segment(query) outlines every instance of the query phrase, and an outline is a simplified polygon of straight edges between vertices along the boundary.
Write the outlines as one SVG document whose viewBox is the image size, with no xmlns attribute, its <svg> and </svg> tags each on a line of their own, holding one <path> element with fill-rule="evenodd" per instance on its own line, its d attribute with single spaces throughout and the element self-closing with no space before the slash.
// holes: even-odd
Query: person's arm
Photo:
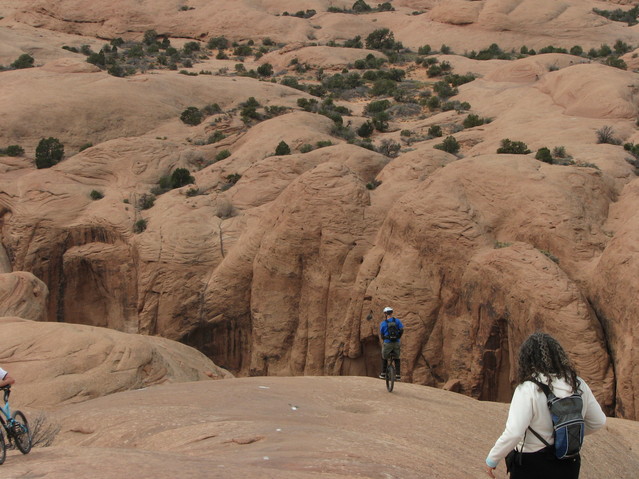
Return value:
<svg viewBox="0 0 639 479">
<path fill-rule="evenodd" d="M 0 387 L 5 387 L 3 386 L 11 385 L 15 383 L 15 380 L 8 374 L 9 373 L 1 368 L 0 369 Z"/>
<path fill-rule="evenodd" d="M 606 421 L 606 417 L 600 405 L 594 396 L 588 385 L 582 379 L 581 382 L 580 388 L 583 392 L 581 397 L 584 402 L 584 406 L 585 414 L 584 413 L 585 431 L 586 435 L 596 431 L 605 425 Z"/>
<path fill-rule="evenodd" d="M 498 464 L 522 439 L 527 429 L 531 422 L 533 414 L 533 398 L 529 384 L 524 383 L 519 385 L 515 390 L 511 403 L 505 429 L 489 453 L 486 459 L 486 465 L 493 470 Z"/>
</svg>

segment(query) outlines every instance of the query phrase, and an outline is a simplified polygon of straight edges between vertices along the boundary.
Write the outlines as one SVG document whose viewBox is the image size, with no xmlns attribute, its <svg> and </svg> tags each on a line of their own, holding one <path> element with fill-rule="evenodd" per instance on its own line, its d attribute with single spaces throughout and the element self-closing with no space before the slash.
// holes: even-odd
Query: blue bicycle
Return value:
<svg viewBox="0 0 639 479">
<path fill-rule="evenodd" d="M 9 445 L 13 444 L 24 454 L 30 453 L 32 445 L 32 439 L 31 434 L 26 417 L 20 410 L 11 413 L 9 402 L 10 390 L 10 386 L 0 387 L 0 390 L 4 390 L 4 406 L 0 407 L 0 421 L 5 431 L 9 441 Z M 0 464 L 4 463 L 6 456 L 6 445 L 2 428 L 0 428 Z"/>
</svg>

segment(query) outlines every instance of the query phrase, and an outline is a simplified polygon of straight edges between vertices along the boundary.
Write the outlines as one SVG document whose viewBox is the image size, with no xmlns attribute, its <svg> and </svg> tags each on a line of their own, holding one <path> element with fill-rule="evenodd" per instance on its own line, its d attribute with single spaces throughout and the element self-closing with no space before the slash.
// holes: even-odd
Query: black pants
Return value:
<svg viewBox="0 0 639 479">
<path fill-rule="evenodd" d="M 537 452 L 531 453 L 523 453 L 520 466 L 516 460 L 510 473 L 510 479 L 578 479 L 580 468 L 580 456 L 568 459 L 557 459 L 552 448 L 545 448 Z"/>
</svg>

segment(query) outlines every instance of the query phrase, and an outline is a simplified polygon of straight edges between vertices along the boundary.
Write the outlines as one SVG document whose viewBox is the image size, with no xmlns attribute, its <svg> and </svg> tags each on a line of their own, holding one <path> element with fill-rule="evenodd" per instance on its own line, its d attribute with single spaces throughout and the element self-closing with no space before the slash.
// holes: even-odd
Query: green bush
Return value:
<svg viewBox="0 0 639 479">
<path fill-rule="evenodd" d="M 137 233 L 141 233 L 145 231 L 147 227 L 147 220 L 145 219 L 140 219 L 134 223 L 133 231 L 137 234 Z"/>
<path fill-rule="evenodd" d="M 11 62 L 11 67 L 17 69 L 21 69 L 30 68 L 34 66 L 34 58 L 28 54 L 21 54 L 12 64 Z"/>
<path fill-rule="evenodd" d="M 438 125 L 433 125 L 429 128 L 428 133 L 428 135 L 432 137 L 439 137 L 443 136 L 442 128 Z"/>
<path fill-rule="evenodd" d="M 301 145 L 299 150 L 301 154 L 302 153 L 307 153 L 313 150 L 313 146 L 310 144 L 306 143 L 306 144 Z"/>
<path fill-rule="evenodd" d="M 207 144 L 212 144 L 222 140 L 226 138 L 226 135 L 221 132 L 222 131 L 217 130 L 207 138 Z"/>
<path fill-rule="evenodd" d="M 381 29 L 377 29 L 367 36 L 365 42 L 367 49 L 380 50 L 397 50 L 403 48 L 400 42 L 395 42 L 393 33 L 387 28 L 383 28 Z"/>
<path fill-rule="evenodd" d="M 269 63 L 264 63 L 257 68 L 257 71 L 258 75 L 262 76 L 267 77 L 271 76 L 273 73 L 273 68 L 271 64 Z"/>
<path fill-rule="evenodd" d="M 58 163 L 64 156 L 64 145 L 56 138 L 50 137 L 46 139 L 42 138 L 36 148 L 35 159 L 37 169 L 48 168 Z"/>
<path fill-rule="evenodd" d="M 92 190 L 90 193 L 90 197 L 94 200 L 98 200 L 104 198 L 104 194 L 101 192 L 97 190 Z"/>
<path fill-rule="evenodd" d="M 352 10 L 357 13 L 368 12 L 372 11 L 372 7 L 371 7 L 363 0 L 356 0 L 354 4 L 352 6 Z"/>
<path fill-rule="evenodd" d="M 231 156 L 231 152 L 227 149 L 225 149 L 216 154 L 215 159 L 216 162 L 221 161 Z"/>
<path fill-rule="evenodd" d="M 331 146 L 333 145 L 332 141 L 328 140 L 321 140 L 316 142 L 316 147 L 318 148 L 322 148 L 326 147 Z"/>
<path fill-rule="evenodd" d="M 518 141 L 512 141 L 509 139 L 501 139 L 501 147 L 497 149 L 497 154 L 526 154 L 530 153 L 530 151 L 525 143 Z"/>
<path fill-rule="evenodd" d="M 275 155 L 278 156 L 288 155 L 292 153 L 289 146 L 286 142 L 282 140 L 277 146 L 275 150 Z"/>
<path fill-rule="evenodd" d="M 535 158 L 540 161 L 551 164 L 553 163 L 553 159 L 552 155 L 550 151 L 547 147 L 541 147 L 537 152 Z"/>
<path fill-rule="evenodd" d="M 154 194 L 148 194 L 144 193 L 140 198 L 138 202 L 138 206 L 141 210 L 145 210 L 149 209 L 154 206 L 155 201 L 156 197 Z"/>
<path fill-rule="evenodd" d="M 189 125 L 193 126 L 197 125 L 201 123 L 203 119 L 203 115 L 201 111 L 196 107 L 191 106 L 183 111 L 180 117 L 181 121 Z"/>
<path fill-rule="evenodd" d="M 614 136 L 614 130 L 610 125 L 606 125 L 596 131 L 597 139 L 597 143 L 603 144 L 607 144 L 620 145 L 621 141 Z"/>
<path fill-rule="evenodd" d="M 482 125 L 485 123 L 484 119 L 475 114 L 470 114 L 464 119 L 463 124 L 464 128 L 471 128 Z"/>
<path fill-rule="evenodd" d="M 374 131 L 375 127 L 371 121 L 367 121 L 361 125 L 357 130 L 356 132 L 360 137 L 367 138 L 371 136 Z"/>
<path fill-rule="evenodd" d="M 195 178 L 191 175 L 188 169 L 184 168 L 176 168 L 171 175 L 171 188 L 179 188 L 184 186 L 188 184 L 191 184 L 195 182 Z"/>
<path fill-rule="evenodd" d="M 456 139 L 452 136 L 449 136 L 440 144 L 435 145 L 434 148 L 439 149 L 452 154 L 456 154 L 460 149 L 460 145 Z"/>
<path fill-rule="evenodd" d="M 365 114 L 371 114 L 378 113 L 387 110 L 391 105 L 390 100 L 379 100 L 377 101 L 371 101 L 365 108 Z"/>
<path fill-rule="evenodd" d="M 7 156 L 14 157 L 22 156 L 24 154 L 24 150 L 21 146 L 17 145 L 10 145 L 6 148 L 6 152 Z"/>
</svg>

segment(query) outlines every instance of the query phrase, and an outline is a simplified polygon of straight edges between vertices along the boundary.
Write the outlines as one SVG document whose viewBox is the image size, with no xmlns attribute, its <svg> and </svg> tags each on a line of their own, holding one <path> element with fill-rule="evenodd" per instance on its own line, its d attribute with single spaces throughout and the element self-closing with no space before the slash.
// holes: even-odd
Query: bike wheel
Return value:
<svg viewBox="0 0 639 479">
<path fill-rule="evenodd" d="M 0 465 L 4 463 L 6 456 L 6 445 L 3 432 L 2 431 L 3 427 L 0 427 Z"/>
<path fill-rule="evenodd" d="M 385 381 L 386 379 L 386 385 L 388 392 L 392 392 L 394 387 L 394 383 L 396 378 L 396 371 L 392 359 L 390 359 L 387 368 Z"/>
<path fill-rule="evenodd" d="M 31 451 L 32 443 L 31 432 L 29 428 L 27 420 L 24 414 L 20 411 L 15 411 L 12 418 L 15 420 L 15 424 L 12 429 L 12 434 L 15 445 L 23 454 L 27 454 Z"/>
</svg>

